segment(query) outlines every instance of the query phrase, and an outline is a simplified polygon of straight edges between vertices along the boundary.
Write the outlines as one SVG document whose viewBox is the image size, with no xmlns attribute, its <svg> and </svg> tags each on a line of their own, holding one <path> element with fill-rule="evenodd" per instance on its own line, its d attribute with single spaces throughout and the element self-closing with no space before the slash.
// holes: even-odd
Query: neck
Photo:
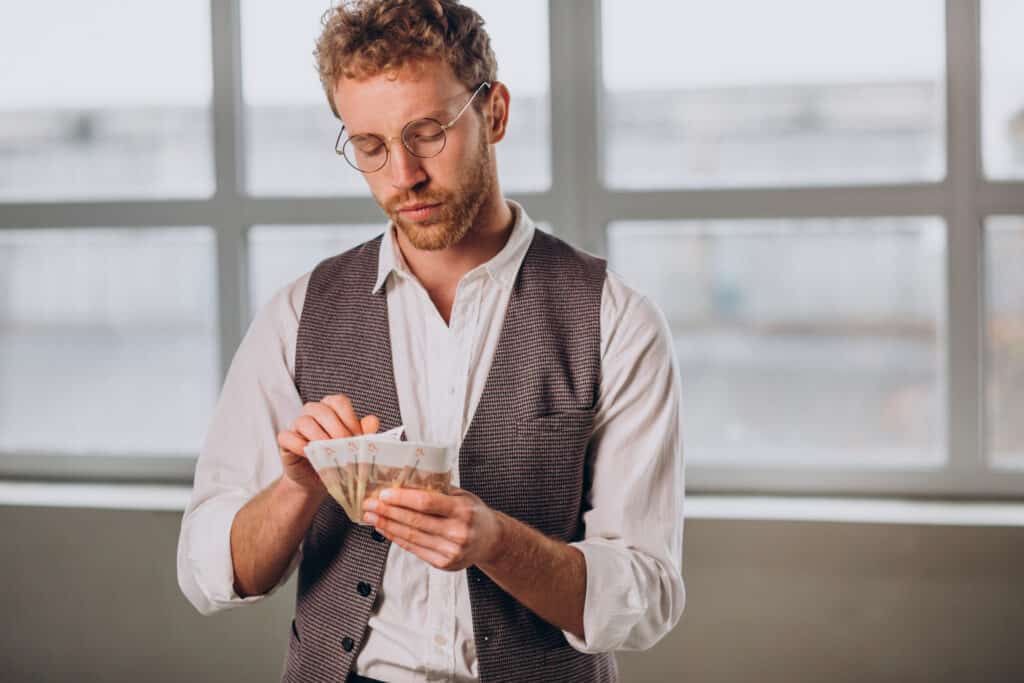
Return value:
<svg viewBox="0 0 1024 683">
<path fill-rule="evenodd" d="M 513 225 L 513 213 L 499 190 L 489 196 L 482 206 L 474 224 L 461 241 L 445 249 L 432 251 L 416 249 L 400 229 L 395 229 L 394 234 L 408 267 L 428 292 L 442 296 L 449 292 L 453 295 L 458 283 L 467 272 L 493 258 L 506 244 Z"/>
</svg>

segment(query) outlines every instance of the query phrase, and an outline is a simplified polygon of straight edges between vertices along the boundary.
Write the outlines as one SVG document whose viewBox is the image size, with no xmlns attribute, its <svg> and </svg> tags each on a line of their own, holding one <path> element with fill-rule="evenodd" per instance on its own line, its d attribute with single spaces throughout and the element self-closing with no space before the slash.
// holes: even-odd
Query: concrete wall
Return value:
<svg viewBox="0 0 1024 683">
<path fill-rule="evenodd" d="M 680 626 L 652 651 L 619 655 L 624 681 L 1024 681 L 1024 608 L 1024 529 L 831 523 L 692 520 L 687 522 L 685 571 L 689 593 L 687 611 Z M 0 632 L 0 681 L 146 682 L 278 681 L 294 597 L 293 584 L 261 604 L 204 619 L 180 595 L 174 572 L 179 513 L 13 507 L 0 507 L 0 541 L 4 550 L 0 573 L 3 622 Z"/>
</svg>

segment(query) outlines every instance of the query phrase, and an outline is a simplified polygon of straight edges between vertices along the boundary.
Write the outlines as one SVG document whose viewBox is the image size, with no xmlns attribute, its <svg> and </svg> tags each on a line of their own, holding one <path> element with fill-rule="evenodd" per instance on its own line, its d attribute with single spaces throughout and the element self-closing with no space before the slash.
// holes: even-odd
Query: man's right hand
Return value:
<svg viewBox="0 0 1024 683">
<path fill-rule="evenodd" d="M 366 415 L 361 419 L 356 415 L 350 399 L 342 394 L 325 396 L 320 402 L 307 402 L 303 407 L 303 414 L 294 420 L 290 429 L 281 431 L 277 435 L 284 477 L 317 497 L 325 495 L 326 491 L 314 468 L 305 455 L 304 448 L 310 441 L 345 437 L 376 433 L 379 428 L 379 419 L 373 415 Z"/>
</svg>

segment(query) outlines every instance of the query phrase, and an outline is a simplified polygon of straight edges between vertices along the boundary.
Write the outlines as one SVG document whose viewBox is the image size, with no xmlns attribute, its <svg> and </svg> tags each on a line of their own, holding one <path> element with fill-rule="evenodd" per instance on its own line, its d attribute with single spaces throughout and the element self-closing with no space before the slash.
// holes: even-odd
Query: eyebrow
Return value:
<svg viewBox="0 0 1024 683">
<path fill-rule="evenodd" d="M 425 118 L 432 118 L 439 121 L 444 125 L 448 122 L 441 118 L 448 118 L 452 116 L 449 110 L 441 108 L 443 109 L 436 109 L 423 115 L 408 120 L 413 121 Z M 354 132 L 346 126 L 350 136 L 366 135 L 371 134 L 380 137 L 385 137 L 378 133 L 358 132 Z"/>
</svg>

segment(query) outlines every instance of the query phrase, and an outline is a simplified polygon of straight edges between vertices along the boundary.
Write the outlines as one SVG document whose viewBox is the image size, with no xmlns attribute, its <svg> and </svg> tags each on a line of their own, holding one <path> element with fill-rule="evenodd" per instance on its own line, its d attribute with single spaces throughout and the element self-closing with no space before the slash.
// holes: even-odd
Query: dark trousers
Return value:
<svg viewBox="0 0 1024 683">
<path fill-rule="evenodd" d="M 365 677 L 359 675 L 354 672 L 350 672 L 346 680 L 346 683 L 386 683 L 377 679 Z"/>
</svg>

